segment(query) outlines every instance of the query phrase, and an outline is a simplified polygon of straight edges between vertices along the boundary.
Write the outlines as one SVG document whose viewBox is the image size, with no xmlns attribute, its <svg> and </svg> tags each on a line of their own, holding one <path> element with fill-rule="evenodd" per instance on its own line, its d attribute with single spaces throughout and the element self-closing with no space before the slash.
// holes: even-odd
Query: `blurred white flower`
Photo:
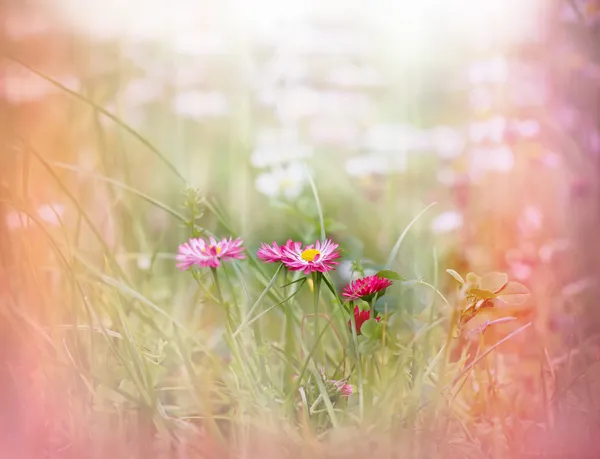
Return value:
<svg viewBox="0 0 600 459">
<path fill-rule="evenodd" d="M 432 130 L 432 137 L 433 143 L 439 157 L 445 159 L 454 159 L 461 155 L 463 151 L 465 143 L 463 135 L 455 129 L 445 126 L 440 126 Z"/>
<path fill-rule="evenodd" d="M 186 55 L 186 57 L 192 56 L 219 55 L 227 52 L 228 45 L 224 35 L 204 30 L 204 28 L 191 28 L 193 29 L 179 31 L 168 38 L 173 53 Z"/>
<path fill-rule="evenodd" d="M 535 120 L 529 119 L 527 120 L 515 120 L 511 122 L 511 129 L 518 135 L 527 138 L 536 137 L 539 133 L 541 128 L 539 122 Z"/>
<path fill-rule="evenodd" d="M 332 90 L 326 91 L 318 91 L 306 86 L 298 86 L 298 87 L 281 90 L 277 96 L 276 111 L 281 120 L 292 122 L 319 114 L 325 116 L 337 116 L 355 119 L 361 119 L 369 117 L 374 112 L 374 105 L 370 97 L 361 92 L 339 91 Z"/>
<path fill-rule="evenodd" d="M 415 137 L 416 130 L 412 125 L 398 124 L 381 124 L 369 127 L 362 142 L 362 147 L 368 150 L 379 151 L 395 151 L 408 145 L 408 140 Z"/>
<path fill-rule="evenodd" d="M 139 269 L 145 271 L 149 270 L 151 267 L 152 262 L 151 257 L 147 254 L 139 254 L 137 258 L 137 264 Z"/>
<path fill-rule="evenodd" d="M 251 156 L 251 162 L 254 167 L 261 168 L 310 158 L 313 153 L 312 148 L 301 143 L 299 138 L 298 131 L 293 128 L 285 128 L 281 129 L 264 129 L 259 131 L 256 142 L 256 146 Z"/>
<path fill-rule="evenodd" d="M 437 137 L 436 129 L 428 130 L 414 129 L 412 133 L 405 138 L 402 143 L 402 147 L 408 151 L 419 152 L 432 151 L 437 150 L 438 146 L 444 147 L 437 141 L 442 140 Z"/>
<path fill-rule="evenodd" d="M 163 85 L 151 78 L 139 78 L 129 82 L 118 95 L 117 98 L 119 104 L 124 104 L 128 106 L 137 106 L 153 102 L 159 100 L 164 94 L 164 89 Z"/>
<path fill-rule="evenodd" d="M 373 87 L 381 85 L 381 78 L 374 68 L 367 68 L 356 65 L 348 64 L 348 65 L 336 67 L 328 75 L 328 81 L 333 84 L 340 87 Z"/>
<path fill-rule="evenodd" d="M 432 232 L 438 234 L 450 232 L 458 229 L 462 227 L 463 223 L 463 215 L 456 211 L 446 211 L 434 218 L 431 224 L 431 228 Z"/>
<path fill-rule="evenodd" d="M 181 115 L 190 117 L 196 119 L 201 119 L 213 117 L 219 117 L 226 116 L 229 112 L 229 104 L 224 94 L 214 91 L 210 92 L 196 91 L 186 91 L 178 93 L 173 102 L 173 107 L 175 112 Z"/>
<path fill-rule="evenodd" d="M 293 163 L 286 165 L 280 165 L 273 167 L 271 171 L 260 173 L 256 180 L 256 187 L 259 191 L 268 196 L 273 198 L 284 197 L 289 200 L 293 200 L 300 196 L 307 181 L 306 172 L 303 165 L 299 163 Z"/>
<path fill-rule="evenodd" d="M 283 27 L 277 30 L 271 28 L 265 31 L 270 35 L 262 37 L 270 43 L 277 43 L 289 52 L 305 55 L 321 56 L 325 55 L 348 56 L 361 56 L 371 52 L 374 45 L 372 38 L 353 30 L 334 30 L 311 25 L 306 22 L 302 25 L 293 27 Z M 288 8 L 294 3 L 285 3 Z"/>
<path fill-rule="evenodd" d="M 197 59 L 186 57 L 174 61 L 172 68 L 168 68 L 168 73 L 163 67 L 162 72 L 161 81 L 163 81 L 170 86 L 183 90 L 196 88 L 205 82 L 206 72 L 206 63 L 201 59 Z"/>
<path fill-rule="evenodd" d="M 432 129 L 419 129 L 412 125 L 396 124 L 383 124 L 370 127 L 364 137 L 362 144 L 363 148 L 374 151 L 385 152 L 395 152 L 399 150 L 406 152 L 414 152 L 435 151 L 443 158 L 451 159 L 459 156 L 462 152 L 464 145 L 464 137 L 460 132 L 453 128 L 446 126 L 438 126 Z"/>
<path fill-rule="evenodd" d="M 404 172 L 407 167 L 407 154 L 402 151 L 398 151 L 391 154 L 366 154 L 352 157 L 347 160 L 345 164 L 345 171 L 351 176 L 365 176 L 373 174 L 377 174 L 386 175 L 391 173 Z"/>
<path fill-rule="evenodd" d="M 282 119 L 288 121 L 294 121 L 301 118 L 314 115 L 318 111 L 319 103 L 319 92 L 307 86 L 298 86 L 298 87 L 282 90 L 277 94 L 276 107 L 277 114 Z"/>
<path fill-rule="evenodd" d="M 270 86 L 274 86 L 283 81 L 287 84 L 300 84 L 309 77 L 309 69 L 306 60 L 297 55 L 286 53 L 282 53 L 272 58 L 261 71 L 260 77 L 258 83 L 263 87 Z"/>
<path fill-rule="evenodd" d="M 338 118 L 318 118 L 312 120 L 309 125 L 309 135 L 312 141 L 318 144 L 322 144 L 341 147 L 351 147 L 356 146 L 359 140 L 359 130 L 354 122 Z"/>
<path fill-rule="evenodd" d="M 471 141 L 475 143 L 480 143 L 487 140 L 497 143 L 501 142 L 503 139 L 506 131 L 507 121 L 504 117 L 498 116 L 484 120 L 470 123 L 468 130 Z"/>
<path fill-rule="evenodd" d="M 502 57 L 497 57 L 488 60 L 475 62 L 470 65 L 468 71 L 468 76 L 470 83 L 474 84 L 489 83 L 503 83 L 508 79 L 509 69 L 506 59 Z"/>
<path fill-rule="evenodd" d="M 469 155 L 470 165 L 470 176 L 472 180 L 476 180 L 480 178 L 488 171 L 507 172 L 513 168 L 514 164 L 514 155 L 511 149 L 505 145 L 486 148 L 475 148 L 471 150 Z"/>
<path fill-rule="evenodd" d="M 449 167 L 445 167 L 438 170 L 436 175 L 438 182 L 446 186 L 450 187 L 456 184 L 459 177 L 457 173 L 453 169 Z"/>
</svg>

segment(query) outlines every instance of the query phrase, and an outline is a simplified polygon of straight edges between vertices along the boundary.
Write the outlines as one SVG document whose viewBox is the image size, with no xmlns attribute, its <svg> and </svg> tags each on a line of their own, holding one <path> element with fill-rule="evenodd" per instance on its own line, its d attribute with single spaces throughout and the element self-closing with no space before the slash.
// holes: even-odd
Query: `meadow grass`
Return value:
<svg viewBox="0 0 600 459">
<path fill-rule="evenodd" d="M 116 125 L 108 130 L 97 124 L 84 133 L 99 140 L 95 150 L 98 170 L 48 158 L 43 148 L 21 133 L 14 135 L 19 186 L 1 203 L 31 222 L 20 230 L 9 234 L 4 265 L 10 281 L 3 313 L 29 367 L 15 370 L 15 379 L 35 418 L 49 439 L 46 449 L 103 458 L 108 452 L 122 457 L 362 457 L 369 454 L 396 457 L 517 457 L 527 449 L 527 430 L 546 433 L 553 424 L 547 388 L 555 367 L 542 351 L 529 362 L 537 367 L 533 393 L 520 385 L 519 362 L 499 354 L 500 346 L 526 335 L 528 346 L 544 348 L 527 320 L 493 343 L 484 342 L 485 328 L 472 340 L 460 328 L 466 310 L 498 296 L 506 281 L 498 289 L 484 288 L 482 279 L 458 285 L 447 272 L 421 222 L 436 208 L 408 195 L 394 202 L 400 188 L 393 178 L 387 179 L 384 205 L 366 202 L 341 179 L 333 185 L 321 168 L 310 179 L 311 192 L 295 203 L 270 203 L 239 196 L 245 204 L 228 210 L 219 193 L 206 193 L 187 185 L 184 173 L 146 137 L 84 95 L 72 91 L 33 68 L 25 66 L 76 99 L 83 112 L 107 116 Z M 367 306 L 382 318 L 357 334 L 353 309 L 340 295 L 346 280 L 338 271 L 308 276 L 259 261 L 255 255 L 259 242 L 275 238 L 281 243 L 290 238 L 307 242 L 332 237 L 360 275 L 369 267 L 394 280 L 387 293 Z M 243 237 L 247 259 L 181 273 L 175 267 L 176 247 L 191 237 L 209 237 Z M 30 199 L 34 176 L 69 210 L 54 227 L 38 217 Z M 247 191 L 234 185 L 249 173 L 244 165 L 231 163 L 220 192 L 243 195 Z M 530 403 L 533 423 L 524 428 L 520 409 Z M 352 395 L 345 397 L 332 381 L 344 381 L 352 386 Z M 352 199 L 343 212 L 334 212 L 343 199 Z M 160 219 L 159 229 L 154 228 L 152 218 Z M 148 180 L 146 167 L 156 175 Z M 161 188 L 151 181 L 165 181 Z"/>
</svg>

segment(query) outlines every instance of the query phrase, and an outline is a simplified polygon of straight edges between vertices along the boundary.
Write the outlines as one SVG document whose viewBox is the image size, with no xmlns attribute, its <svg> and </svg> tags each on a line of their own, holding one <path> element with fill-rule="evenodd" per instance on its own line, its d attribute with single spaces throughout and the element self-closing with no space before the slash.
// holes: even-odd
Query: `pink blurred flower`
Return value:
<svg viewBox="0 0 600 459">
<path fill-rule="evenodd" d="M 276 242 L 272 242 L 272 246 L 263 242 L 257 252 L 257 257 L 267 263 L 273 263 L 282 261 L 282 251 L 283 247 L 287 247 L 293 250 L 299 250 L 302 244 L 299 242 L 293 242 L 290 238 L 285 245 L 279 246 Z"/>
<path fill-rule="evenodd" d="M 349 397 L 352 393 L 353 391 L 352 386 L 345 381 L 343 380 L 329 380 L 329 382 L 333 384 L 341 395 L 345 397 Z"/>
<path fill-rule="evenodd" d="M 369 276 L 358 279 L 348 284 L 344 288 L 343 295 L 347 301 L 362 299 L 367 301 L 371 299 L 374 294 L 384 290 L 392 285 L 392 281 L 388 279 L 379 277 L 376 275 Z"/>
<path fill-rule="evenodd" d="M 281 247 L 281 260 L 290 271 L 302 271 L 306 274 L 313 272 L 327 272 L 334 269 L 338 262 L 334 261 L 340 256 L 339 251 L 336 251 L 339 245 L 328 239 L 322 241 L 318 241 L 314 244 L 308 245 L 303 249 L 301 243 L 297 242 L 289 242 L 284 246 Z"/>
<path fill-rule="evenodd" d="M 355 306 L 354 311 L 354 315 L 357 335 L 361 335 L 361 328 L 364 323 L 371 318 L 370 314 L 370 310 L 362 310 L 357 306 Z M 380 317 L 376 317 L 376 321 L 380 322 Z M 347 326 L 351 327 L 351 321 L 349 321 Z"/>
<path fill-rule="evenodd" d="M 208 267 L 215 268 L 220 266 L 222 260 L 242 259 L 246 257 L 241 253 L 244 249 L 242 246 L 242 240 L 238 238 L 234 240 L 225 238 L 218 242 L 211 236 L 208 243 L 203 238 L 192 238 L 187 242 L 179 246 L 179 252 L 176 258 L 178 262 L 176 266 L 182 270 L 187 270 L 193 265 L 197 265 L 200 267 Z"/>
</svg>

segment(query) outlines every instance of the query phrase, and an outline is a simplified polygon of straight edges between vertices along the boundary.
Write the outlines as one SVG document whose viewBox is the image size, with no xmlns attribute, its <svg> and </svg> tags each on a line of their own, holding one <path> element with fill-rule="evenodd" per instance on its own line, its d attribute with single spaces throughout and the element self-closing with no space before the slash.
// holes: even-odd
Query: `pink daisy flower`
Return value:
<svg viewBox="0 0 600 459">
<path fill-rule="evenodd" d="M 340 256 L 340 252 L 335 250 L 340 246 L 328 239 L 307 246 L 303 248 L 301 243 L 297 242 L 289 242 L 284 246 L 280 247 L 281 251 L 281 260 L 290 271 L 303 271 L 305 275 L 314 272 L 327 272 L 334 269 L 338 262 L 334 261 Z"/>
<path fill-rule="evenodd" d="M 376 275 L 371 275 L 356 280 L 346 285 L 342 294 L 345 298 L 346 301 L 361 299 L 369 302 L 372 299 L 374 294 L 384 290 L 392 285 L 392 281 L 388 279 L 379 277 Z"/>
<path fill-rule="evenodd" d="M 372 317 L 370 316 L 371 310 L 360 310 L 358 306 L 355 306 L 354 311 L 354 315 L 357 335 L 361 335 L 361 328 L 364 323 Z M 380 317 L 376 317 L 376 321 L 380 322 Z M 351 321 L 349 321 L 347 326 L 351 327 Z"/>
<path fill-rule="evenodd" d="M 195 265 L 202 267 L 209 267 L 214 268 L 219 267 L 222 261 L 246 258 L 243 254 L 242 240 L 238 238 L 234 240 L 225 238 L 218 242 L 211 236 L 208 242 L 201 238 L 192 238 L 187 242 L 179 246 L 178 254 L 176 257 L 177 263 L 177 267 L 182 270 L 186 270 Z"/>
<path fill-rule="evenodd" d="M 265 243 L 262 243 L 257 253 L 257 257 L 263 260 L 264 262 L 269 263 L 282 262 L 282 251 L 283 247 L 287 247 L 293 250 L 299 250 L 302 244 L 299 242 L 293 242 L 290 238 L 285 245 L 279 246 L 276 242 L 272 242 L 272 246 Z"/>
</svg>

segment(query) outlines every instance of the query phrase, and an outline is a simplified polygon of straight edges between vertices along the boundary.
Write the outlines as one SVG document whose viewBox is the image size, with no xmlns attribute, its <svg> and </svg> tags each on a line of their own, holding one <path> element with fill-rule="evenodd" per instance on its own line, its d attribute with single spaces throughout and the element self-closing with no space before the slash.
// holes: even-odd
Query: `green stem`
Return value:
<svg viewBox="0 0 600 459">
<path fill-rule="evenodd" d="M 211 273 L 213 277 L 214 283 L 217 293 L 217 298 L 221 306 L 225 306 L 226 310 L 226 322 L 228 329 L 230 324 L 230 313 L 228 305 L 224 302 L 221 288 L 216 268 L 211 268 Z"/>
<path fill-rule="evenodd" d="M 240 306 L 239 305 L 233 284 L 230 278 L 229 272 L 225 266 L 223 266 L 223 269 L 227 283 L 227 286 L 231 294 L 232 301 L 233 305 L 232 318 L 233 321 L 237 322 L 241 316 Z"/>
<path fill-rule="evenodd" d="M 220 303 L 223 304 L 223 298 L 218 277 L 216 268 L 211 268 L 211 274 L 212 274 L 217 293 L 217 299 L 218 297 Z"/>
<path fill-rule="evenodd" d="M 311 415 L 315 414 L 315 409 L 318 405 L 323 399 L 323 395 L 321 394 L 319 394 L 319 395 L 315 401 L 310 407 L 309 410 L 309 414 Z"/>
<path fill-rule="evenodd" d="M 288 356 L 292 356 L 294 348 L 294 317 L 291 304 L 284 304 L 283 305 L 285 312 L 286 329 L 285 334 L 285 351 Z M 291 382 L 293 367 L 289 364 L 286 365 L 284 387 L 285 387 Z M 283 274 L 284 284 L 286 286 L 288 277 L 287 270 L 286 269 Z M 287 299 L 288 287 L 284 287 L 284 297 Z"/>
<path fill-rule="evenodd" d="M 314 272 L 312 278 L 313 276 L 314 304 L 314 312 L 315 316 L 314 329 L 314 335 L 316 340 L 319 340 L 319 298 L 320 294 L 321 274 L 320 272 Z M 316 355 L 322 358 L 322 346 L 320 342 L 318 345 Z"/>
<path fill-rule="evenodd" d="M 358 349 L 358 344 L 356 328 L 356 324 L 354 310 L 355 306 L 353 300 L 350 303 L 350 312 L 351 330 L 355 354 L 358 383 L 359 409 L 359 415 L 361 422 L 364 416 L 364 400 L 363 383 L 362 368 L 362 364 L 360 356 Z"/>
</svg>

